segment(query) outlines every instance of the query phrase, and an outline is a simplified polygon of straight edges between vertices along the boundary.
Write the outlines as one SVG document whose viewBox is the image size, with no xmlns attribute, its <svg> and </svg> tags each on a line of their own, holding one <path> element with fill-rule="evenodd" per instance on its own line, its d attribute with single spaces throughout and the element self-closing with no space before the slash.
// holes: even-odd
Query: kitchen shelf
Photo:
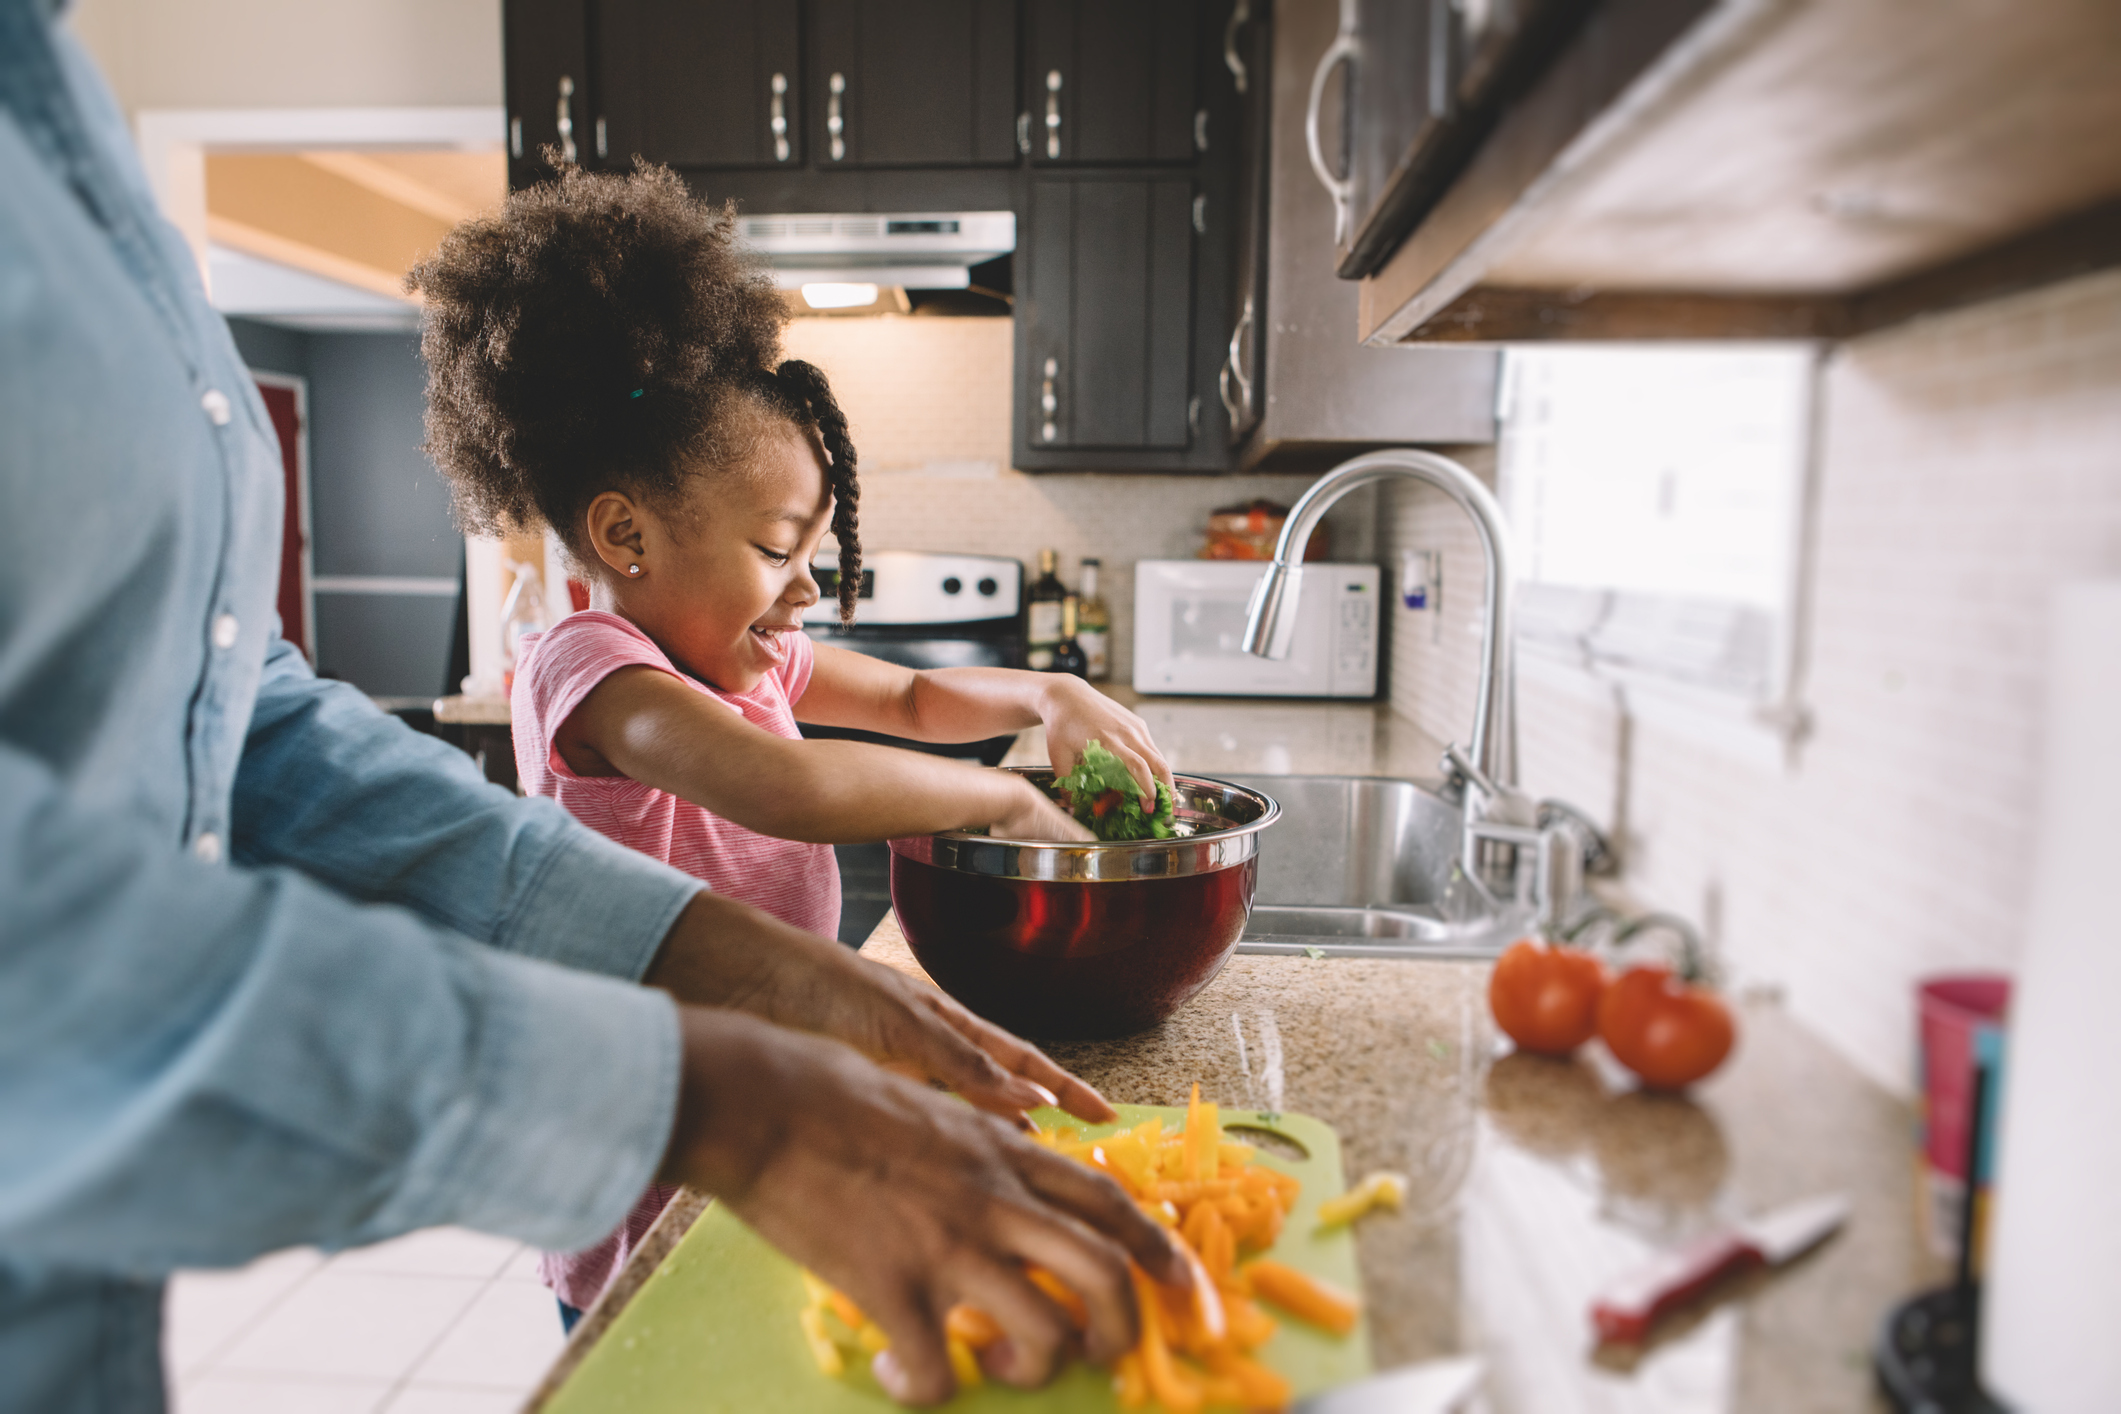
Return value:
<svg viewBox="0 0 2121 1414">
<path fill-rule="evenodd" d="M 2121 6 L 2064 0 L 1938 5 L 1929 0 L 1605 0 L 1495 124 L 1454 181 L 1420 212 L 1400 247 L 1360 285 L 1359 335 L 1369 344 L 1616 338 L 1842 337 L 2121 263 Z"/>
</svg>

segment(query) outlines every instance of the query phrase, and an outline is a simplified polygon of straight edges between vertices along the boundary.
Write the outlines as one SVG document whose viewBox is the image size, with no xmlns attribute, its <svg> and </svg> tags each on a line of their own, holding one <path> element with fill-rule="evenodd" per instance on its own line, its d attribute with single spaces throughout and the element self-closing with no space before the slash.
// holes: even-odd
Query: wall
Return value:
<svg viewBox="0 0 2121 1414">
<path fill-rule="evenodd" d="M 1315 479 L 1310 474 L 1231 477 L 1048 473 L 1032 476 L 1010 470 L 1012 323 L 1005 318 L 797 318 L 786 335 L 787 352 L 825 369 L 848 416 L 860 456 L 862 540 L 866 548 L 971 552 L 1017 557 L 1031 571 L 1042 546 L 1060 550 L 1064 580 L 1075 583 L 1077 559 L 1092 554 L 1104 560 L 1101 591 L 1113 611 L 1112 676 L 1123 683 L 1132 677 L 1133 562 L 1147 558 L 1190 558 L 1197 551 L 1208 511 L 1263 495 L 1288 505 Z M 1373 560 L 1375 499 L 1358 492 L 1330 517 L 1336 558 Z"/>
<path fill-rule="evenodd" d="M 314 108 L 335 107 L 501 105 L 501 0 L 362 0 L 358 3 L 327 3 L 323 0 L 76 0 L 69 23 L 101 67 L 128 115 L 143 109 Z"/>
<path fill-rule="evenodd" d="M 1576 801 L 1624 834 L 1630 893 L 1701 920 L 1734 978 L 1780 986 L 1793 1011 L 1887 1085 L 1908 1087 L 1913 979 L 1938 970 L 2011 967 L 2018 955 L 2028 887 L 2044 692 L 2046 603 L 2057 584 L 2121 571 L 2121 275 L 2102 275 L 1874 335 L 1837 350 L 1825 375 L 1806 696 L 1814 730 L 1792 757 L 1779 760 L 1762 729 L 1717 724 L 1639 694 L 1631 701 L 1569 669 L 1520 655 L 1520 752 L 1528 789 Z M 1471 715 L 1480 567 L 1470 533 L 1441 498 L 1411 488 L 1387 498 L 1385 546 L 1446 549 L 1446 604 L 1441 616 L 1396 612 L 1393 705 L 1437 735 L 1462 736 Z"/>
<path fill-rule="evenodd" d="M 317 576 L 394 577 L 455 583 L 464 545 L 451 520 L 446 485 L 422 451 L 425 371 L 415 333 L 302 333 L 238 318 L 229 320 L 239 349 L 251 368 L 300 375 L 308 380 L 313 574 Z M 315 596 L 318 670 L 384 697 L 431 698 L 444 689 L 458 602 L 453 589 L 448 593 L 320 592 Z"/>
</svg>

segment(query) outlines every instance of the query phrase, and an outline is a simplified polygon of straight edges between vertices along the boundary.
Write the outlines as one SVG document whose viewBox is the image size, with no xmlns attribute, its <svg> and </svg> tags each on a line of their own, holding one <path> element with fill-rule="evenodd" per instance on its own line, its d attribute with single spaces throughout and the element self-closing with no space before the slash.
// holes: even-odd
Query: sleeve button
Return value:
<svg viewBox="0 0 2121 1414">
<path fill-rule="evenodd" d="M 225 613 L 215 617 L 211 626 L 211 637 L 214 647 L 219 650 L 226 651 L 234 647 L 239 636 L 240 626 L 235 616 Z"/>
<path fill-rule="evenodd" d="M 223 850 L 221 837 L 217 833 L 209 831 L 199 834 L 193 842 L 192 851 L 196 858 L 202 862 L 210 865 L 219 863 L 222 857 Z"/>
<path fill-rule="evenodd" d="M 208 389 L 201 398 L 201 407 L 215 426 L 226 426 L 232 419 L 232 406 L 228 397 L 218 389 Z"/>
</svg>

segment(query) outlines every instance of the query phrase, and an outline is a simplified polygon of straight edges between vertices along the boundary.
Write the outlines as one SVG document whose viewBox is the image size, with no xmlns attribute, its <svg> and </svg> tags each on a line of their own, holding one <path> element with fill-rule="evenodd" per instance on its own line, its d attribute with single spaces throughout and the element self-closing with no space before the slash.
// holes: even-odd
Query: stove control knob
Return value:
<svg viewBox="0 0 2121 1414">
<path fill-rule="evenodd" d="M 981 595 L 987 597 L 991 597 L 998 591 L 998 583 L 992 578 L 982 578 L 977 585 L 978 590 Z"/>
<path fill-rule="evenodd" d="M 948 595 L 957 595 L 962 589 L 962 581 L 956 576 L 945 577 L 942 583 L 942 589 Z"/>
</svg>

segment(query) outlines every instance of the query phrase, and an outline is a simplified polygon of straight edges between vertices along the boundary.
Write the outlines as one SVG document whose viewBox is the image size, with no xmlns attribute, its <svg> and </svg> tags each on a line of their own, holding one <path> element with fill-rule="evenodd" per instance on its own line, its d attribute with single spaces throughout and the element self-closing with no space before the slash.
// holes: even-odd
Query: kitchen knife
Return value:
<svg viewBox="0 0 2121 1414">
<path fill-rule="evenodd" d="M 1849 1205 L 1845 1195 L 1829 1194 L 1797 1202 L 1769 1214 L 1708 1235 L 1658 1257 L 1607 1288 L 1592 1304 L 1592 1322 L 1601 1340 L 1609 1342 L 1639 1343 L 1660 1314 L 1698 1294 L 1725 1275 L 1759 1266 L 1778 1266 L 1805 1252 L 1836 1230 L 1847 1217 Z"/>
<path fill-rule="evenodd" d="M 1307 1397 L 1294 1405 L 1294 1414 L 1456 1414 L 1478 1386 L 1485 1367 L 1477 1357 L 1454 1357 L 1408 1366 Z"/>
</svg>

